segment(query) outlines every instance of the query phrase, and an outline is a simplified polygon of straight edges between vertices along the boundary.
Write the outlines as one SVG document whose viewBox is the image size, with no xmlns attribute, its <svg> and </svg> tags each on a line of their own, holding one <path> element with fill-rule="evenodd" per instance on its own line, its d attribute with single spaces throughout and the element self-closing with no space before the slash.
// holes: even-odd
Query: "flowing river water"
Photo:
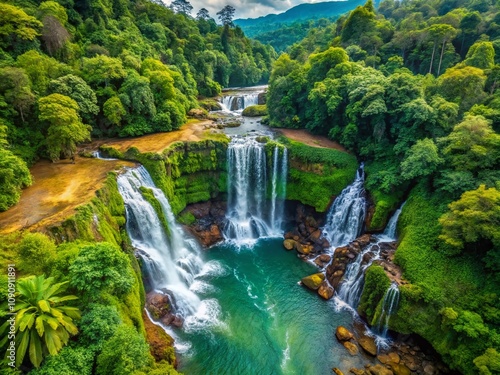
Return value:
<svg viewBox="0 0 500 375">
<path fill-rule="evenodd" d="M 228 152 L 229 183 L 228 209 L 224 243 L 205 251 L 177 224 L 166 197 L 153 183 L 144 167 L 129 170 L 117 180 L 127 208 L 127 228 L 133 244 L 142 260 L 149 284 L 154 290 L 167 292 L 172 296 L 178 312 L 185 319 L 182 328 L 166 329 L 176 340 L 176 348 L 179 354 L 179 370 L 188 375 L 225 374 L 252 375 L 289 374 L 312 375 L 329 374 L 334 366 L 347 373 L 351 367 L 361 368 L 368 362 L 374 360 L 362 355 L 352 357 L 336 339 L 334 333 L 337 326 L 342 325 L 352 330 L 354 317 L 350 309 L 339 309 L 338 300 L 324 301 L 316 294 L 298 284 L 299 279 L 319 271 L 313 264 L 297 259 L 296 252 L 286 252 L 283 248 L 283 198 L 286 185 L 287 152 L 276 148 L 273 152 L 272 165 L 266 165 L 262 143 L 254 141 L 256 134 L 265 129 L 258 121 L 246 119 L 240 133 L 231 128 L 233 137 Z M 361 232 L 364 212 L 364 201 L 362 189 L 363 171 L 361 167 L 356 179 L 341 195 L 331 209 L 343 214 L 330 213 L 324 235 L 329 236 L 334 232 L 341 237 L 341 242 L 352 240 Z M 141 194 L 141 186 L 150 189 L 160 203 L 169 229 L 166 234 L 155 211 Z M 253 92 L 250 100 L 234 98 L 225 102 L 254 103 L 256 97 Z M 266 186 L 271 186 L 271 194 L 266 194 Z M 243 130 L 251 135 L 242 137 Z M 232 114 L 241 112 L 238 107 Z"/>
</svg>

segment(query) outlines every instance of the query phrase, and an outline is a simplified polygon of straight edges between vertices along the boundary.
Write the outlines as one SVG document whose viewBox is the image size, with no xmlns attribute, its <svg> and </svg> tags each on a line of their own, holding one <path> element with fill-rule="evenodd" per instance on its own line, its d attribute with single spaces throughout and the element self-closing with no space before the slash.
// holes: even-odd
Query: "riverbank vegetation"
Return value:
<svg viewBox="0 0 500 375">
<path fill-rule="evenodd" d="M 293 46 L 276 61 L 271 77 L 268 98 L 270 126 L 307 129 L 313 133 L 327 135 L 365 160 L 367 174 L 366 185 L 377 207 L 384 206 L 385 214 L 377 213 L 377 226 L 387 220 L 387 216 L 409 194 L 400 222 L 400 245 L 396 253 L 396 262 L 403 267 L 405 277 L 410 283 L 402 288 L 403 302 L 393 328 L 406 333 L 415 332 L 429 340 L 451 367 L 467 374 L 493 374 L 499 371 L 500 326 L 496 317 L 500 309 L 498 278 L 500 251 L 498 236 L 500 181 L 500 138 L 498 77 L 500 56 L 499 9 L 496 3 L 488 1 L 383 1 L 377 11 L 370 0 L 365 5 L 357 8 L 327 27 L 311 31 L 308 37 Z"/>
<path fill-rule="evenodd" d="M 25 167 L 42 157 L 56 161 L 61 158 L 73 158 L 77 144 L 95 137 L 112 136 L 127 137 L 178 129 L 186 120 L 186 114 L 198 105 L 197 98 L 220 95 L 221 87 L 254 85 L 268 81 L 271 64 L 275 57 L 275 51 L 270 47 L 246 38 L 241 30 L 232 24 L 232 15 L 228 14 L 222 27 L 206 12 L 200 12 L 195 19 L 179 8 L 175 11 L 156 1 L 142 0 L 138 2 L 124 1 L 117 3 L 46 2 L 16 1 L 0 3 L 1 22 L 3 26 L 0 31 L 0 164 L 0 210 L 5 210 L 18 201 L 19 189 L 31 183 Z"/>
</svg>

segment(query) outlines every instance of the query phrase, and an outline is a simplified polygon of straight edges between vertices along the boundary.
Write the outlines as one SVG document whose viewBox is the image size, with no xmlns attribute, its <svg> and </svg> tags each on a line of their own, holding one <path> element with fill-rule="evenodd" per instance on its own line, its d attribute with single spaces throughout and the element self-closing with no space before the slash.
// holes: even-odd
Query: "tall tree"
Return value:
<svg viewBox="0 0 500 375">
<path fill-rule="evenodd" d="M 184 15 L 189 16 L 190 15 L 193 8 L 189 1 L 185 0 L 173 0 L 170 6 L 173 11 L 177 13 L 184 14 Z"/>
<path fill-rule="evenodd" d="M 202 8 L 197 12 L 196 19 L 199 20 L 208 20 L 211 18 L 209 12 L 206 8 Z"/>
<path fill-rule="evenodd" d="M 223 9 L 216 13 L 219 19 L 225 27 L 228 27 L 233 25 L 233 20 L 236 9 L 230 5 L 226 5 Z"/>
<path fill-rule="evenodd" d="M 67 96 L 59 94 L 52 94 L 48 96 L 40 98 L 38 102 L 40 114 L 38 119 L 49 122 L 48 134 L 46 140 L 48 153 L 52 161 L 58 161 L 61 155 L 72 158 L 76 150 L 76 144 L 90 139 L 90 126 L 83 124 L 77 112 L 79 109 L 78 105 L 74 100 Z"/>
</svg>

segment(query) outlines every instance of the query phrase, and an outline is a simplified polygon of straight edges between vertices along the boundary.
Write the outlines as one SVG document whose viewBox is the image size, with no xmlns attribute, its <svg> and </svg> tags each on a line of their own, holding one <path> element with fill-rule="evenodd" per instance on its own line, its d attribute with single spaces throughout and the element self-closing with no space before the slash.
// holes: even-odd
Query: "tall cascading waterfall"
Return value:
<svg viewBox="0 0 500 375">
<path fill-rule="evenodd" d="M 247 94 L 236 95 L 232 95 L 222 96 L 221 103 L 226 111 L 240 111 L 244 109 L 249 106 L 258 104 L 258 99 L 259 93 L 249 93 Z"/>
<path fill-rule="evenodd" d="M 338 297 L 353 308 L 357 308 L 361 295 L 364 283 L 364 277 L 366 269 L 376 260 L 380 258 L 380 248 L 379 244 L 382 242 L 391 242 L 396 240 L 396 228 L 398 220 L 402 210 L 403 204 L 393 215 L 390 219 L 386 228 L 382 235 L 375 236 L 376 242 L 370 244 L 358 255 L 354 261 L 347 266 L 344 277 L 337 294 Z M 363 260 L 366 254 L 371 254 L 369 261 L 363 264 Z"/>
<path fill-rule="evenodd" d="M 327 222 L 323 229 L 323 236 L 328 239 L 333 249 L 337 247 L 344 246 L 359 236 L 363 228 L 366 210 L 366 204 L 365 191 L 363 186 L 364 182 L 364 169 L 362 163 L 358 170 L 354 182 L 343 190 L 340 195 L 336 198 L 327 215 Z"/>
<path fill-rule="evenodd" d="M 195 277 L 202 269 L 203 263 L 200 257 L 200 248 L 195 240 L 186 235 L 181 227 L 177 225 L 169 203 L 162 191 L 155 186 L 148 172 L 143 166 L 129 170 L 118 177 L 118 185 L 119 191 L 125 202 L 127 223 L 126 227 L 133 246 L 137 250 L 143 261 L 150 284 L 156 290 L 167 290 L 173 294 L 176 313 L 184 317 L 194 314 L 201 302 L 198 296 L 189 289 Z M 155 197 L 159 202 L 168 226 L 168 234 L 155 210 L 143 196 L 141 192 L 141 186 L 151 189 Z"/>
<path fill-rule="evenodd" d="M 382 308 L 376 328 L 376 332 L 381 335 L 382 338 L 386 338 L 387 336 L 389 322 L 391 315 L 395 312 L 398 307 L 399 299 L 400 292 L 397 283 L 393 282 L 386 292 L 383 299 Z"/>
<path fill-rule="evenodd" d="M 258 136 L 247 136 L 241 137 L 237 136 L 232 138 L 228 148 L 228 210 L 226 215 L 227 223 L 224 232 L 225 239 L 241 245 L 254 243 L 258 238 L 278 236 L 282 235 L 282 228 L 284 205 L 284 199 L 286 191 L 287 161 L 287 150 L 280 151 L 276 146 L 273 151 L 272 163 L 269 177 L 265 149 L 265 145 L 257 141 Z M 272 191 L 268 194 L 268 183 Z"/>
</svg>

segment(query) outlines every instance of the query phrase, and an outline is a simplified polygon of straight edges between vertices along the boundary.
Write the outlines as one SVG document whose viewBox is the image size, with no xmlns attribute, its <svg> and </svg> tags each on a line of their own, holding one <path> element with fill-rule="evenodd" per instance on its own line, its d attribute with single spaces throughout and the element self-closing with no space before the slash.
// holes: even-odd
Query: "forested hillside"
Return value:
<svg viewBox="0 0 500 375">
<path fill-rule="evenodd" d="M 217 15 L 224 26 L 219 26 L 203 8 L 195 18 L 188 16 L 190 3 L 185 1 L 174 2 L 176 13 L 159 1 L 127 1 L 121 0 L 105 2 L 81 1 L 12 1 L 0 3 L 0 163 L 1 176 L 0 193 L 0 210 L 5 210 L 17 201 L 20 188 L 31 183 L 25 163 L 30 165 L 42 156 L 54 160 L 72 157 L 77 144 L 94 137 L 109 136 L 123 137 L 176 129 L 185 122 L 188 111 L 198 106 L 197 97 L 216 96 L 224 86 L 244 86 L 267 82 L 275 54 L 272 48 L 246 38 L 240 29 L 232 26 L 234 8 L 226 7 Z"/>
<path fill-rule="evenodd" d="M 466 374 L 497 374 L 500 370 L 499 284 L 500 258 L 500 93 L 498 89 L 500 76 L 500 11 L 498 2 L 489 0 L 423 1 L 383 1 L 377 11 L 371 0 L 324 28 L 313 29 L 306 38 L 277 59 L 271 76 L 268 103 L 270 125 L 277 127 L 305 128 L 316 134 L 327 135 L 357 154 L 366 161 L 367 187 L 375 200 L 377 220 L 372 226 L 378 229 L 398 202 L 409 197 L 401 218 L 401 243 L 396 254 L 396 262 L 401 265 L 410 284 L 403 286 L 400 316 L 392 325 L 400 332 L 415 332 L 429 340 L 451 366 Z"/>
</svg>

